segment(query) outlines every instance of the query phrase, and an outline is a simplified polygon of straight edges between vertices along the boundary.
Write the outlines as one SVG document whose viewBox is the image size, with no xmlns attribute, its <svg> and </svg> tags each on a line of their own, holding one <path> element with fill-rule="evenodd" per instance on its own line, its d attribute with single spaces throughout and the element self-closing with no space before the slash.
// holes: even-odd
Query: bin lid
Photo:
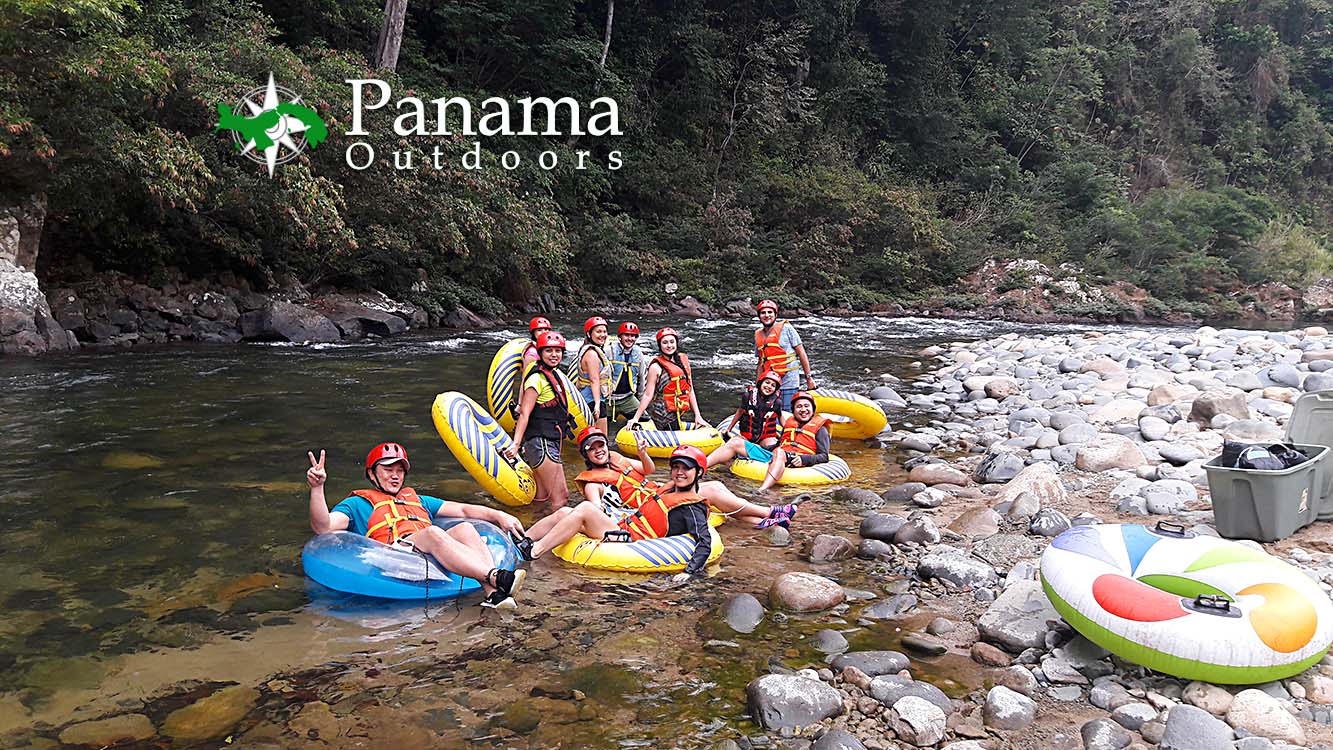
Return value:
<svg viewBox="0 0 1333 750">
<path fill-rule="evenodd" d="M 1302 394 L 1297 400 L 1287 426 L 1287 439 L 1289 443 L 1333 447 L 1333 389 Z"/>
</svg>

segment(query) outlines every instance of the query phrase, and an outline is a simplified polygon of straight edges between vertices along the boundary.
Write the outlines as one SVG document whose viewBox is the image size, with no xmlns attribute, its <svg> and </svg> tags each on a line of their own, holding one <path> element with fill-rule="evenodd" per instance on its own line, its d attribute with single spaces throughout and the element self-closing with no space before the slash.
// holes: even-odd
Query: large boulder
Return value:
<svg viewBox="0 0 1333 750">
<path fill-rule="evenodd" d="M 1076 466 L 1084 471 L 1099 472 L 1117 469 L 1133 469 L 1145 464 L 1147 460 L 1136 444 L 1128 438 L 1121 435 L 1110 433 L 1102 433 L 1081 447 L 1076 460 Z"/>
<path fill-rule="evenodd" d="M 332 296 L 315 301 L 315 308 L 329 318 L 346 338 L 361 338 L 366 335 L 387 336 L 396 335 L 408 330 L 408 323 L 403 317 L 381 309 L 376 309 L 366 304 L 337 296 Z"/>
<path fill-rule="evenodd" d="M 0 206 L 0 354 L 36 355 L 47 352 L 77 349 L 79 345 L 75 335 L 63 327 L 52 314 L 48 300 L 41 290 L 35 272 L 46 208 L 43 199 L 33 198 L 17 206 Z"/>
<path fill-rule="evenodd" d="M 302 343 L 324 343 L 338 341 L 342 334 L 337 325 L 330 319 L 314 309 L 288 302 L 275 300 L 259 310 L 243 314 L 238 321 L 243 338 L 254 340 L 275 340 Z"/>
<path fill-rule="evenodd" d="M 797 612 L 821 611 L 836 606 L 844 601 L 845 593 L 842 587 L 834 581 L 814 574 L 802 572 L 789 572 L 777 577 L 770 589 L 770 599 L 773 606 Z"/>
<path fill-rule="evenodd" d="M 809 726 L 841 713 L 843 709 L 842 696 L 837 690 L 822 682 L 798 676 L 768 674 L 752 680 L 747 687 L 748 704 L 751 715 L 764 729 L 777 730 Z"/>
<path fill-rule="evenodd" d="M 1018 580 L 1009 584 L 977 623 L 982 639 L 1000 646 L 1013 653 L 1019 653 L 1028 648 L 1040 648 L 1045 646 L 1045 636 L 1051 627 L 1050 623 L 1059 621 L 1060 617 L 1050 604 L 1039 582 L 1031 580 Z"/>
<path fill-rule="evenodd" d="M 1214 388 L 1206 391 L 1195 398 L 1190 412 L 1189 419 L 1201 425 L 1209 426 L 1216 415 L 1225 414 L 1239 420 L 1251 418 L 1245 392 L 1234 388 Z"/>
</svg>

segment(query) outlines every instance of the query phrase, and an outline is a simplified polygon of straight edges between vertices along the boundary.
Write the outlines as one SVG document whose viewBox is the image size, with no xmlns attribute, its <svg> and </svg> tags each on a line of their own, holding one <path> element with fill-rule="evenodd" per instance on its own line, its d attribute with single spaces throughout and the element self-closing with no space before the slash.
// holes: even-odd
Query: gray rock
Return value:
<svg viewBox="0 0 1333 750">
<path fill-rule="evenodd" d="M 820 611 L 831 608 L 841 603 L 845 597 L 844 589 L 835 582 L 824 577 L 804 572 L 789 572 L 781 575 L 772 584 L 769 594 L 771 604 L 791 611 L 800 612 Z"/>
<path fill-rule="evenodd" d="M 883 675 L 895 675 L 900 671 L 907 669 L 910 663 L 905 655 L 896 651 L 860 651 L 840 654 L 830 661 L 830 665 L 836 672 L 852 665 L 870 677 L 877 677 Z"/>
<path fill-rule="evenodd" d="M 1289 364 L 1278 364 L 1259 371 L 1258 378 L 1266 385 L 1271 385 L 1297 388 L 1301 386 L 1302 375 L 1295 367 Z"/>
<path fill-rule="evenodd" d="M 1004 452 L 995 452 L 987 454 L 974 470 L 973 477 L 978 483 L 1000 483 L 1007 482 L 1018 474 L 1024 467 L 1024 461 L 1016 454 Z"/>
<path fill-rule="evenodd" d="M 944 503 L 950 496 L 945 492 L 936 488 L 929 488 L 914 495 L 911 500 L 912 505 L 923 508 L 933 508 L 938 507 Z"/>
<path fill-rule="evenodd" d="M 1223 439 L 1237 442 L 1270 444 L 1284 441 L 1284 431 L 1274 423 L 1265 420 L 1245 419 L 1232 422 L 1223 429 Z"/>
<path fill-rule="evenodd" d="M 1305 379 L 1303 383 L 1303 389 L 1307 392 L 1313 392 L 1333 389 L 1333 374 L 1326 371 L 1321 371 L 1317 372 L 1311 372 Z M 1333 368 L 1333 362 L 1325 361 L 1324 369 Z M 1313 370 L 1313 362 L 1311 368 Z"/>
<path fill-rule="evenodd" d="M 1095 719 L 1084 724 L 1080 731 L 1085 750 L 1119 750 L 1128 746 L 1134 740 L 1131 734 L 1124 728 L 1110 719 Z"/>
<path fill-rule="evenodd" d="M 970 586 L 974 588 L 995 586 L 999 581 L 999 576 L 990 564 L 951 547 L 943 546 L 934 549 L 920 559 L 917 568 L 917 573 L 923 580 L 934 579 L 948 580 L 960 587 Z"/>
<path fill-rule="evenodd" d="M 1051 606 L 1040 584 L 1035 581 L 1024 580 L 1008 585 L 977 623 L 982 639 L 1005 648 L 1012 653 L 1019 653 L 1026 649 L 1044 647 L 1046 634 L 1050 629 L 1050 622 L 1060 622 L 1060 617 Z"/>
<path fill-rule="evenodd" d="M 983 718 L 985 725 L 1002 731 L 1014 731 L 1024 729 L 1035 720 L 1037 705 L 1029 697 L 1001 685 L 997 685 L 988 691 L 983 708 Z"/>
<path fill-rule="evenodd" d="M 893 595 L 884 600 L 871 605 L 863 609 L 860 615 L 864 618 L 873 620 L 886 619 L 898 616 L 912 610 L 918 603 L 918 599 L 915 595 L 907 593 Z"/>
<path fill-rule="evenodd" d="M 1084 422 L 1077 422 L 1059 431 L 1059 441 L 1062 445 L 1077 444 L 1081 444 L 1089 442 L 1096 438 L 1099 433 L 1097 429 L 1091 425 Z"/>
<path fill-rule="evenodd" d="M 1070 528 L 1071 523 L 1067 516 L 1061 512 L 1052 508 L 1043 508 L 1034 516 L 1028 526 L 1029 533 L 1046 537 L 1053 537 Z"/>
<path fill-rule="evenodd" d="M 830 562 L 844 560 L 853 556 L 855 549 L 849 541 L 843 537 L 826 534 L 819 534 L 812 540 L 809 558 L 811 562 Z"/>
<path fill-rule="evenodd" d="M 897 529 L 892 541 L 899 545 L 913 543 L 926 545 L 938 543 L 941 537 L 939 530 L 931 517 L 922 515 L 910 518 Z"/>
<path fill-rule="evenodd" d="M 1089 700 L 1092 705 L 1107 711 L 1113 711 L 1122 706 L 1137 702 L 1136 698 L 1131 695 L 1123 686 L 1117 683 L 1096 680 L 1089 693 Z"/>
<path fill-rule="evenodd" d="M 1062 685 L 1050 687 L 1046 692 L 1052 699 L 1063 702 L 1075 702 L 1082 699 L 1082 688 L 1076 685 Z"/>
<path fill-rule="evenodd" d="M 881 385 L 872 389 L 868 395 L 871 400 L 889 402 L 900 408 L 906 406 L 906 401 L 892 388 Z"/>
<path fill-rule="evenodd" d="M 770 675 L 761 676 L 750 682 L 747 688 L 748 702 L 750 713 L 763 728 L 770 730 L 808 726 L 842 713 L 843 707 L 842 696 L 836 689 L 822 682 L 792 675 Z"/>
<path fill-rule="evenodd" d="M 1191 445 L 1180 443 L 1168 443 L 1157 449 L 1160 457 L 1174 465 L 1181 466 L 1203 457 L 1199 451 Z"/>
<path fill-rule="evenodd" d="M 830 729 L 814 741 L 811 746 L 811 750 L 865 750 L 865 746 L 859 739 L 845 731 L 838 729 Z"/>
<path fill-rule="evenodd" d="M 1145 703 L 1129 703 L 1114 709 L 1111 713 L 1111 719 L 1122 726 L 1131 731 L 1138 731 L 1146 723 L 1156 718 L 1158 713 L 1157 709 Z"/>
<path fill-rule="evenodd" d="M 764 608 L 757 598 L 747 593 L 733 595 L 720 609 L 720 616 L 732 630 L 741 633 L 752 633 L 764 618 L 765 614 Z"/>
<path fill-rule="evenodd" d="M 1184 510 L 1186 505 L 1197 500 L 1198 496 L 1197 490 L 1191 483 L 1179 480 L 1167 479 L 1154 482 L 1144 487 L 1140 493 L 1146 504 L 1146 508 L 1149 513 L 1160 515 L 1171 515 L 1176 514 Z"/>
<path fill-rule="evenodd" d="M 1210 389 L 1199 395 L 1193 402 L 1189 419 L 1200 424 L 1210 424 L 1212 419 L 1219 414 L 1225 414 L 1238 419 L 1250 419 L 1250 413 L 1244 392 L 1236 389 Z"/>
<path fill-rule="evenodd" d="M 1182 416 L 1179 410 L 1173 404 L 1163 404 L 1161 405 L 1151 406 L 1143 411 L 1140 416 L 1140 419 L 1150 416 L 1160 419 L 1168 424 L 1174 424 L 1182 420 Z"/>
<path fill-rule="evenodd" d="M 1079 372 L 1083 365 L 1081 360 L 1074 358 L 1067 358 L 1060 361 L 1058 368 L 1059 372 L 1064 373 L 1074 373 Z"/>
<path fill-rule="evenodd" d="M 1261 690 L 1250 688 L 1237 693 L 1226 715 L 1227 722 L 1233 727 L 1275 740 L 1303 746 L 1306 742 L 1306 736 L 1298 720 L 1283 707 L 1283 702 Z"/>
<path fill-rule="evenodd" d="M 811 645 L 817 650 L 823 653 L 829 654 L 845 652 L 849 646 L 848 642 L 844 636 L 837 631 L 829 629 L 824 629 L 816 633 L 811 641 Z"/>
<path fill-rule="evenodd" d="M 1004 516 L 1011 521 L 1019 523 L 1030 521 L 1041 508 L 1040 501 L 1032 492 L 1023 492 L 1014 497 Z"/>
<path fill-rule="evenodd" d="M 860 524 L 859 533 L 861 537 L 887 542 L 893 542 L 896 534 L 906 521 L 902 518 L 894 515 L 879 513 L 871 513 L 864 518 Z"/>
<path fill-rule="evenodd" d="M 1076 462 L 1078 449 L 1081 447 L 1081 443 L 1074 444 L 1062 445 L 1051 449 L 1051 458 L 1057 463 L 1063 465 L 1072 465 Z"/>
<path fill-rule="evenodd" d="M 883 498 L 890 502 L 904 503 L 909 501 L 913 495 L 925 490 L 928 486 L 923 483 L 919 482 L 907 482 L 895 486 L 887 490 L 883 494 Z"/>
<path fill-rule="evenodd" d="M 1170 425 L 1165 421 L 1159 418 L 1152 416 L 1142 416 L 1138 422 L 1138 428 L 1145 440 L 1154 441 L 1166 439 L 1170 433 Z"/>
<path fill-rule="evenodd" d="M 930 747 L 942 741 L 947 727 L 947 716 L 940 708 L 921 698 L 914 696 L 907 696 L 902 698 L 893 705 L 889 720 L 890 727 L 899 738 L 918 747 Z"/>
<path fill-rule="evenodd" d="M 945 714 L 952 713 L 953 709 L 951 701 L 940 689 L 929 683 L 893 674 L 885 674 L 874 678 L 870 684 L 869 693 L 876 700 L 886 706 L 892 706 L 900 699 L 907 696 L 915 696 L 926 700 L 940 708 Z"/>
<path fill-rule="evenodd" d="M 834 491 L 832 499 L 837 502 L 857 510 L 874 510 L 884 505 L 885 498 L 867 489 L 852 487 L 841 487 Z"/>
<path fill-rule="evenodd" d="M 1224 722 L 1200 708 L 1186 704 L 1177 704 L 1169 709 L 1164 731 L 1159 744 L 1161 750 L 1212 750 L 1228 747 L 1233 739 L 1232 729 Z"/>
<path fill-rule="evenodd" d="M 238 325 L 244 338 L 252 340 L 275 340 L 302 343 L 326 343 L 340 340 L 342 335 L 336 324 L 324 315 L 310 308 L 283 301 L 272 301 L 265 308 L 240 315 Z"/>
<path fill-rule="evenodd" d="M 857 549 L 857 556 L 863 559 L 877 559 L 883 557 L 887 558 L 892 556 L 894 552 L 892 544 L 875 539 L 863 539 L 860 543 Z"/>
</svg>

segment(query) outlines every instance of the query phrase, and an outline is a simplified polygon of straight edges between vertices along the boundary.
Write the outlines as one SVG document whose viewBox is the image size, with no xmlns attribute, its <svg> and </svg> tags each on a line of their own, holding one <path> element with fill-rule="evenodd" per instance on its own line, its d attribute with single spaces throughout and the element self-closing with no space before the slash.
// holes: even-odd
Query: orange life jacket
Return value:
<svg viewBox="0 0 1333 750">
<path fill-rule="evenodd" d="M 780 375 L 796 369 L 797 355 L 793 352 L 788 353 L 780 343 L 782 328 L 786 324 L 786 320 L 779 320 L 767 331 L 762 327 L 755 331 L 755 345 L 760 362 L 759 367 L 761 372 L 766 369 L 770 369 Z"/>
<path fill-rule="evenodd" d="M 637 509 L 635 513 L 627 517 L 619 523 L 620 528 L 629 532 L 633 541 L 661 538 L 667 535 L 669 528 L 668 513 L 674 508 L 695 503 L 704 503 L 706 509 L 707 501 L 697 493 L 671 493 L 656 495 Z"/>
<path fill-rule="evenodd" d="M 580 473 L 575 480 L 581 489 L 589 483 L 598 483 L 614 487 L 619 494 L 623 503 L 630 509 L 638 509 L 646 502 L 656 498 L 661 489 L 660 485 L 646 478 L 644 474 L 635 469 L 630 460 L 612 452 L 609 466 L 592 468 Z"/>
<path fill-rule="evenodd" d="M 663 369 L 663 375 L 668 379 L 663 386 L 659 381 L 659 387 L 665 408 L 669 412 L 682 413 L 691 411 L 690 390 L 690 385 L 692 377 L 688 357 L 682 353 L 680 357 L 683 366 L 677 366 L 674 361 L 660 354 L 653 359 Z"/>
<path fill-rule="evenodd" d="M 363 498 L 372 503 L 373 509 L 368 522 L 367 537 L 391 545 L 401 538 L 432 525 L 430 512 L 425 508 L 416 492 L 411 487 L 403 487 L 396 497 L 374 489 L 356 490 L 352 494 Z"/>
<path fill-rule="evenodd" d="M 782 431 L 781 446 L 785 451 L 801 455 L 812 455 L 818 452 L 817 447 L 817 433 L 828 423 L 828 419 L 820 415 L 816 415 L 803 425 L 798 422 L 794 416 L 787 418 Z"/>
</svg>

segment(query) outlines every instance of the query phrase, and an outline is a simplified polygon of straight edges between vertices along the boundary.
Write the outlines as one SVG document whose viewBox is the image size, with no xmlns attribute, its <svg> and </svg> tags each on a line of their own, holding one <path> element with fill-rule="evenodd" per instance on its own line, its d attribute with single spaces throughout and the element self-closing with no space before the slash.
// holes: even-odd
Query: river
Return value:
<svg viewBox="0 0 1333 750">
<path fill-rule="evenodd" d="M 758 532 L 727 525 L 722 530 L 728 549 L 712 579 L 674 588 L 656 579 L 590 574 L 553 559 L 537 561 L 517 614 L 481 612 L 474 601 L 390 606 L 331 595 L 303 578 L 298 555 L 310 532 L 306 515 L 305 451 L 328 450 L 330 499 L 363 485 L 360 466 L 367 448 L 382 440 L 402 441 L 412 456 L 411 484 L 423 492 L 465 501 L 487 502 L 435 434 L 428 410 L 436 392 L 459 389 L 484 403 L 484 376 L 495 349 L 523 331 L 514 329 L 411 335 L 384 341 L 311 346 L 183 347 L 0 360 L 0 481 L 6 489 L 0 504 L 0 747 L 48 747 L 73 722 L 126 713 L 145 714 L 159 730 L 141 746 L 184 746 L 162 729 L 169 712 L 230 684 L 250 689 L 229 730 L 204 746 L 244 740 L 242 747 L 347 746 L 502 746 L 637 747 L 671 740 L 683 747 L 702 746 L 755 729 L 745 717 L 744 686 L 772 657 L 808 664 L 814 653 L 791 644 L 829 619 L 772 617 L 749 637 L 717 629 L 706 613 L 736 591 L 762 595 L 775 574 L 812 567 L 798 558 L 799 542 L 823 530 L 853 537 L 857 516 L 821 494 L 801 508 L 790 547 L 772 548 Z M 1035 334 L 1090 329 L 948 319 L 796 318 L 821 385 L 866 392 L 886 373 L 913 378 L 913 353 L 925 345 L 1016 332 Z M 752 321 L 639 319 L 647 343 L 658 325 L 676 326 L 692 359 L 705 415 L 715 420 L 730 412 L 753 368 Z M 880 491 L 903 476 L 894 452 L 842 440 L 833 447 L 854 469 L 852 484 Z M 921 669 L 947 688 L 966 689 L 966 665 L 946 658 Z M 891 643 L 898 627 L 890 620 L 877 628 L 846 628 L 854 646 Z M 818 568 L 854 588 L 881 590 L 884 580 L 835 565 Z M 559 317 L 556 328 L 577 332 L 581 319 Z M 571 478 L 581 465 L 567 446 L 565 470 Z M 890 417 L 895 427 L 923 417 L 903 412 Z M 754 485 L 722 475 L 742 495 Z M 528 524 L 538 507 L 517 513 Z"/>
</svg>

